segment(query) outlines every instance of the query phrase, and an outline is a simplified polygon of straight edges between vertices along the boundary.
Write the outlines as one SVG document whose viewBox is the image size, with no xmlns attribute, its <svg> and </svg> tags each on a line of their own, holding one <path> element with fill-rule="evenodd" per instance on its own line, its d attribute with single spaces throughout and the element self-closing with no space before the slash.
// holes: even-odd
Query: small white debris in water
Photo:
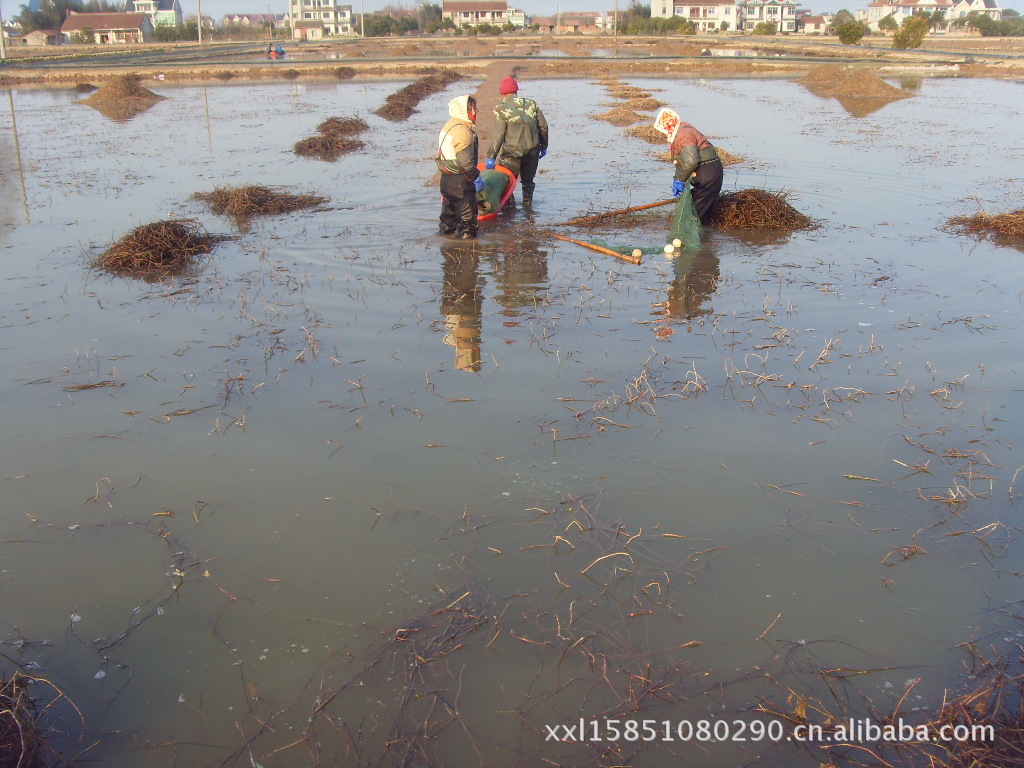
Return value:
<svg viewBox="0 0 1024 768">
<path fill-rule="evenodd" d="M 81 620 L 82 617 L 76 613 L 72 613 L 74 614 L 71 614 L 70 619 L 71 623 L 76 623 Z"/>
<path fill-rule="evenodd" d="M 665 253 L 671 254 L 674 250 L 674 245 L 671 243 L 669 243 L 664 246 L 664 249 Z"/>
<path fill-rule="evenodd" d="M 678 238 L 677 238 L 673 240 L 672 245 L 677 248 L 681 247 L 682 243 L 680 239 Z"/>
<path fill-rule="evenodd" d="M 872 323 L 866 322 L 858 322 L 858 326 L 863 327 L 869 327 L 873 324 Z"/>
<path fill-rule="evenodd" d="M 639 248 L 632 250 L 632 256 L 635 258 L 639 258 L 642 256 L 642 252 Z"/>
<path fill-rule="evenodd" d="M 101 669 L 94 675 L 94 679 L 98 680 L 102 679 L 106 676 L 106 672 L 105 671 Z"/>
</svg>

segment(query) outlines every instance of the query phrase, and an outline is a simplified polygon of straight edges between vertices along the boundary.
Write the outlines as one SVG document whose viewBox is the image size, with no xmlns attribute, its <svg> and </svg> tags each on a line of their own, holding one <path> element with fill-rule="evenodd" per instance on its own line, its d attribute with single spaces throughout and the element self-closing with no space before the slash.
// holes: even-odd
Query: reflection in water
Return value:
<svg viewBox="0 0 1024 768">
<path fill-rule="evenodd" d="M 548 278 L 547 251 L 540 249 L 540 243 L 531 239 L 523 239 L 518 242 L 514 248 L 498 256 L 494 268 L 500 293 L 494 298 L 503 308 L 503 315 L 514 317 L 521 314 L 521 308 L 532 306 L 537 296 L 545 291 Z"/>
<path fill-rule="evenodd" d="M 918 91 L 922 88 L 924 76 L 904 76 L 900 78 L 900 88 L 905 90 Z"/>
<path fill-rule="evenodd" d="M 663 306 L 665 316 L 671 319 L 690 320 L 699 315 L 709 314 L 713 311 L 710 305 L 704 306 L 711 295 L 715 292 L 720 281 L 720 261 L 713 249 L 706 245 L 698 251 L 686 251 L 678 253 L 673 260 L 673 277 L 668 286 L 668 296 Z"/>
<path fill-rule="evenodd" d="M 852 117 L 859 118 L 865 117 L 900 99 L 876 98 L 868 98 L 837 96 L 836 99 L 840 104 Z"/>
<path fill-rule="evenodd" d="M 759 254 L 761 249 L 766 249 L 771 246 L 779 246 L 789 241 L 793 234 L 793 230 L 783 229 L 775 230 L 765 229 L 761 230 L 755 229 L 719 229 L 716 234 L 724 235 L 737 240 L 746 245 L 757 249 Z"/>
<path fill-rule="evenodd" d="M 13 158 L 9 152 L 5 151 L 0 155 L 0 226 L 15 223 L 13 217 L 14 189 L 10 182 L 13 177 L 13 170 L 10 166 L 11 158 L 16 162 L 18 175 L 20 181 L 21 201 L 26 223 L 30 221 L 28 208 L 23 165 L 20 148 L 14 103 L 11 89 L 7 89 L 7 98 L 13 145 Z"/>
<path fill-rule="evenodd" d="M 208 90 L 206 84 L 203 87 L 203 94 L 206 134 L 208 149 L 208 153 L 211 158 L 213 157 L 212 135 L 210 115 L 208 99 Z"/>
<path fill-rule="evenodd" d="M 509 244 L 506 248 L 494 251 L 481 249 L 478 245 L 447 243 L 441 247 L 443 278 L 441 309 L 447 331 L 443 341 L 456 350 L 456 370 L 479 371 L 481 364 L 483 296 L 486 279 L 481 273 L 482 261 L 489 272 L 498 290 L 493 300 L 501 307 L 501 314 L 508 318 L 518 317 L 535 304 L 537 299 L 546 289 L 548 279 L 547 250 L 542 250 L 539 242 L 528 238 Z M 506 325 L 516 325 L 515 321 L 507 321 Z"/>
<path fill-rule="evenodd" d="M 445 343 L 455 348 L 457 370 L 480 371 L 481 353 L 481 322 L 484 281 L 479 272 L 479 252 L 471 245 L 446 244 L 441 248 L 444 285 L 441 298 L 441 312 L 445 319 L 444 323 L 448 331 L 444 338 Z"/>
<path fill-rule="evenodd" d="M 92 108 L 107 118 L 118 123 L 125 123 L 144 113 L 161 99 L 153 99 L 127 98 L 115 101 L 100 100 L 91 98 L 78 102 Z"/>
</svg>

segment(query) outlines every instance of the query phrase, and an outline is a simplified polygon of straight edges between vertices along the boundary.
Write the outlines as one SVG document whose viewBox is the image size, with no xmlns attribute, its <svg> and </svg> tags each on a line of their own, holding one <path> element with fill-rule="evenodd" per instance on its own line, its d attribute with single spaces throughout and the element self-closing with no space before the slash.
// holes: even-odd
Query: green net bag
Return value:
<svg viewBox="0 0 1024 768">
<path fill-rule="evenodd" d="M 482 192 L 477 193 L 477 200 L 479 208 L 481 214 L 496 212 L 500 207 L 500 201 L 510 182 L 509 176 L 501 171 L 493 170 L 481 170 L 480 175 L 486 185 Z"/>
<path fill-rule="evenodd" d="M 694 207 L 690 190 L 690 183 L 687 182 L 677 204 L 670 228 L 670 240 L 678 239 L 681 241 L 680 250 L 700 250 L 702 227 Z"/>
</svg>

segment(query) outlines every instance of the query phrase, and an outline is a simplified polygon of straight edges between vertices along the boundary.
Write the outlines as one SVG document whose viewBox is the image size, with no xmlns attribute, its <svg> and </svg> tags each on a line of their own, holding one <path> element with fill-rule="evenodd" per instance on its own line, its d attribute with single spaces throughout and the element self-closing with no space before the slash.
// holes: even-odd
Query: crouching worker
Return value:
<svg viewBox="0 0 1024 768">
<path fill-rule="evenodd" d="M 680 121 L 678 114 L 671 109 L 662 108 L 656 117 L 654 127 L 666 135 L 670 146 L 670 154 L 675 167 L 675 177 L 673 183 L 673 194 L 678 198 L 683 191 L 687 180 L 691 182 L 691 193 L 694 207 L 701 224 L 705 224 L 722 188 L 724 170 L 715 148 L 706 137 L 690 124 Z"/>
<path fill-rule="evenodd" d="M 440 187 L 442 198 L 439 232 L 443 235 L 454 235 L 460 238 L 470 239 L 477 237 L 478 219 L 477 195 L 485 186 L 478 169 L 478 138 L 474 126 L 477 116 L 475 99 L 467 94 L 453 99 L 448 104 L 450 118 L 439 134 L 437 163 L 441 172 Z"/>
</svg>

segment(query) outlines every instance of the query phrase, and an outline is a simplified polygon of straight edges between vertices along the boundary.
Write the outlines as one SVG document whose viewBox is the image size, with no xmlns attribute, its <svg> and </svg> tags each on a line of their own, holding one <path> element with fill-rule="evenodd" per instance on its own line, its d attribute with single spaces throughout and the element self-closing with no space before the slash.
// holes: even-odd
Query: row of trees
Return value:
<svg viewBox="0 0 1024 768">
<path fill-rule="evenodd" d="M 972 28 L 987 36 L 1024 36 L 1024 18 L 1011 9 L 1004 11 L 1006 18 L 998 22 L 983 14 L 973 11 L 966 17 L 956 19 L 947 24 L 943 11 L 921 12 L 905 18 L 899 24 L 891 15 L 881 19 L 878 24 L 880 30 L 893 35 L 893 47 L 897 49 L 912 49 L 920 46 L 929 32 L 947 27 L 956 28 Z M 850 45 L 857 44 L 870 31 L 866 24 L 851 18 L 833 26 L 842 44 Z"/>
<path fill-rule="evenodd" d="M 986 15 L 973 11 L 968 16 L 947 22 L 942 11 L 932 13 L 920 12 L 898 23 L 891 16 L 883 18 L 878 25 L 880 29 L 892 34 L 895 48 L 915 48 L 920 46 L 927 32 L 945 27 L 974 29 L 984 36 L 1024 36 L 1024 17 L 1010 9 L 1005 9 L 1002 21 L 995 21 Z M 438 4 L 422 4 L 415 17 L 401 12 L 400 8 L 388 6 L 381 12 L 369 14 L 363 19 L 362 27 L 367 37 L 402 35 L 417 32 L 431 34 L 456 28 L 452 20 L 442 18 L 442 6 Z M 14 19 L 26 33 L 39 29 L 59 29 L 69 10 L 80 12 L 111 12 L 123 10 L 123 3 L 109 0 L 42 0 L 39 10 L 33 11 L 23 4 Z M 650 6 L 635 1 L 616 18 L 618 31 L 625 34 L 696 34 L 696 26 L 684 17 L 652 18 Z M 838 11 L 832 26 L 842 44 L 854 45 L 870 32 L 866 25 L 856 20 L 847 9 Z M 159 26 L 154 31 L 154 41 L 185 41 L 198 39 L 197 23 L 193 20 L 181 26 Z M 516 30 L 507 22 L 503 26 L 483 24 L 466 29 L 466 35 L 495 35 Z M 779 30 L 774 22 L 760 22 L 752 31 L 758 35 L 775 35 Z M 728 22 L 722 22 L 723 30 Z"/>
<path fill-rule="evenodd" d="M 42 0 L 37 11 L 30 10 L 29 5 L 21 5 L 18 13 L 13 17 L 12 21 L 17 22 L 25 34 L 40 29 L 59 29 L 66 18 L 69 11 L 82 12 L 118 12 L 123 10 L 123 3 L 111 2 L 107 0 L 89 0 L 85 2 L 81 0 Z"/>
</svg>

